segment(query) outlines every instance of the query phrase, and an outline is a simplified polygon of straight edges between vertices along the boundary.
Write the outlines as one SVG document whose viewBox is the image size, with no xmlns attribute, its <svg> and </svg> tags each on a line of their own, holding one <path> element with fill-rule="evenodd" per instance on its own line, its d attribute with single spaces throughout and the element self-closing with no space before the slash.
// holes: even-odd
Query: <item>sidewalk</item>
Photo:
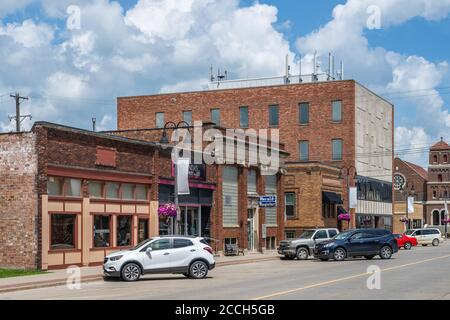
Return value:
<svg viewBox="0 0 450 320">
<path fill-rule="evenodd" d="M 66 284 L 67 280 L 70 275 L 67 269 L 62 269 L 60 270 L 53 270 L 43 274 L 8 278 L 0 279 L 0 293 L 23 290 L 39 288 L 62 285 Z M 275 251 L 267 251 L 263 254 L 257 253 L 250 253 L 243 256 L 223 256 L 215 257 L 216 263 L 216 267 L 222 267 L 224 266 L 259 262 L 277 259 L 279 257 Z M 102 266 L 98 266 L 94 267 L 84 267 L 80 268 L 81 272 L 81 282 L 83 283 L 101 280 L 103 279 L 103 275 Z"/>
</svg>

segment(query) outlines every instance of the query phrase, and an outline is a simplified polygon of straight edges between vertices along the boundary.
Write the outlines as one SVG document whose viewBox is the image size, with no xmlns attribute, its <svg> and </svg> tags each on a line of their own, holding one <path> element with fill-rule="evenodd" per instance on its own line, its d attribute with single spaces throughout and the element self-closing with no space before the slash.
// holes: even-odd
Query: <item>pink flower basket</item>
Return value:
<svg viewBox="0 0 450 320">
<path fill-rule="evenodd" d="M 338 220 L 343 221 L 350 221 L 351 219 L 350 214 L 346 213 L 338 215 Z"/>
<path fill-rule="evenodd" d="M 450 219 L 446 219 L 442 220 L 443 223 L 448 224 L 450 223 Z"/>
<path fill-rule="evenodd" d="M 162 217 L 176 217 L 177 215 L 177 209 L 175 205 L 170 203 L 168 203 L 163 205 L 158 208 L 158 215 Z"/>
</svg>

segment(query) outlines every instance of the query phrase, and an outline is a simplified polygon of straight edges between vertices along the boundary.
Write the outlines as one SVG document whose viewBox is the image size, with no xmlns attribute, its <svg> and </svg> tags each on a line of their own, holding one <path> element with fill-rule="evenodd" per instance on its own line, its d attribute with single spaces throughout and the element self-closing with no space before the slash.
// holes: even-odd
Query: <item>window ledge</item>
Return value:
<svg viewBox="0 0 450 320">
<path fill-rule="evenodd" d="M 80 249 L 50 249 L 48 252 L 48 254 L 65 253 L 69 252 L 70 253 L 75 253 L 83 251 Z"/>
</svg>

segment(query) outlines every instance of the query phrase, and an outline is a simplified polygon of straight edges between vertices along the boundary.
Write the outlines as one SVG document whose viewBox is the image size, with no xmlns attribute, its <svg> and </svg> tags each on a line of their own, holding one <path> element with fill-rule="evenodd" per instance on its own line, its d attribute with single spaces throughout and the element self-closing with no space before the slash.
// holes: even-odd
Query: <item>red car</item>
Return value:
<svg viewBox="0 0 450 320">
<path fill-rule="evenodd" d="M 417 246 L 417 240 L 415 237 L 411 237 L 404 234 L 394 234 L 394 236 L 397 242 L 399 248 L 402 247 L 406 250 L 410 250 L 413 246 Z"/>
</svg>

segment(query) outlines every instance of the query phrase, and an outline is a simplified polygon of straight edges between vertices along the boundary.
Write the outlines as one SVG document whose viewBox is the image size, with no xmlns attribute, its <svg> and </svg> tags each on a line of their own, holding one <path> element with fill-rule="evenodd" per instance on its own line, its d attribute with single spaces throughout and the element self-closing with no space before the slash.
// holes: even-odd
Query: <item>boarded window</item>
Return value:
<svg viewBox="0 0 450 320">
<path fill-rule="evenodd" d="M 223 226 L 238 226 L 238 173 L 237 168 L 233 167 L 224 167 L 223 172 L 223 182 L 222 186 L 223 190 Z"/>
<path fill-rule="evenodd" d="M 96 158 L 96 165 L 106 166 L 111 167 L 116 167 L 116 150 L 107 148 L 97 147 Z"/>
<path fill-rule="evenodd" d="M 269 176 L 265 176 L 265 195 L 277 195 L 277 176 L 275 175 L 271 175 Z M 273 207 L 266 207 L 265 210 L 265 221 L 267 225 L 272 226 L 276 226 L 277 224 L 277 207 L 275 206 Z"/>
<path fill-rule="evenodd" d="M 248 188 L 248 194 L 257 194 L 257 183 L 256 170 L 249 170 L 248 173 L 248 180 L 247 184 Z"/>
</svg>

